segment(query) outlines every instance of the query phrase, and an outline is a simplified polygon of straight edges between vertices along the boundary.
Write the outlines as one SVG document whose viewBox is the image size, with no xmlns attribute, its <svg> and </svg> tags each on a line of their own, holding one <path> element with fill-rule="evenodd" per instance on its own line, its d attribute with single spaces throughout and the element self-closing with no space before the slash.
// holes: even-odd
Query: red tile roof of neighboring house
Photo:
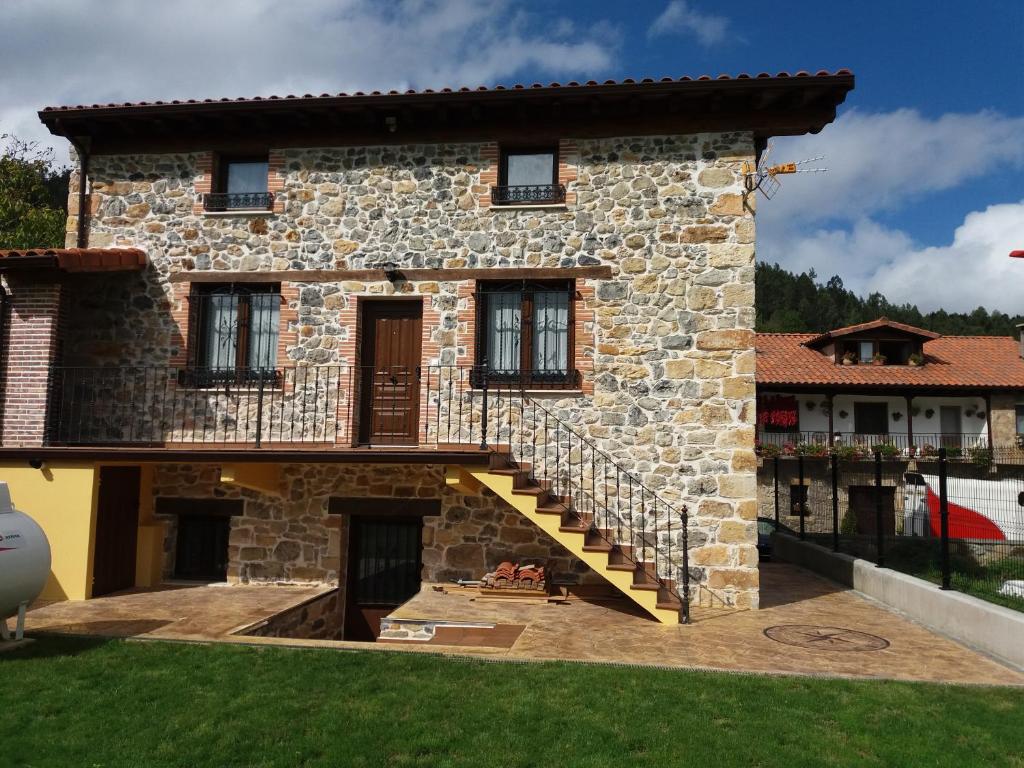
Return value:
<svg viewBox="0 0 1024 768">
<path fill-rule="evenodd" d="M 8 271 L 41 268 L 55 268 L 63 271 L 75 272 L 126 271 L 143 269 L 147 263 L 146 251 L 136 248 L 43 248 L 41 249 L 16 249 L 0 250 L 0 271 Z"/>
<path fill-rule="evenodd" d="M 257 97 L 215 98 L 143 102 L 133 102 L 47 107 L 42 113 L 61 111 L 148 107 L 173 105 L 230 104 L 284 101 L 305 101 L 323 99 L 410 96 L 463 93 L 489 93 L 507 91 L 567 90 L 582 88 L 628 86 L 643 84 L 689 82 L 767 80 L 781 80 L 811 78 L 849 78 L 853 73 L 848 69 L 840 69 L 834 72 L 822 70 L 812 73 L 802 70 L 791 74 L 784 71 L 774 74 L 763 72 L 754 75 L 743 73 L 737 75 L 721 74 L 713 76 L 707 74 L 696 77 L 683 76 L 678 78 L 669 77 L 596 81 L 590 80 L 583 82 L 516 84 L 509 86 L 446 87 L 438 89 L 375 91 L 331 94 L 313 94 Z"/>
<path fill-rule="evenodd" d="M 964 336 L 944 336 L 924 342 L 925 364 L 919 367 L 896 365 L 836 365 L 832 359 L 805 345 L 820 336 L 813 334 L 758 333 L 756 337 L 756 381 L 758 385 L 795 386 L 819 385 L 841 388 L 871 387 L 928 388 L 998 388 L 1024 389 L 1024 365 L 1018 340 L 1012 337 Z"/>
<path fill-rule="evenodd" d="M 894 321 L 884 317 L 876 320 L 832 330 L 812 338 L 807 344 L 811 346 L 818 346 L 831 339 L 856 333 L 884 328 L 890 328 L 911 335 L 927 339 L 937 339 L 941 335 L 930 331 Z"/>
</svg>

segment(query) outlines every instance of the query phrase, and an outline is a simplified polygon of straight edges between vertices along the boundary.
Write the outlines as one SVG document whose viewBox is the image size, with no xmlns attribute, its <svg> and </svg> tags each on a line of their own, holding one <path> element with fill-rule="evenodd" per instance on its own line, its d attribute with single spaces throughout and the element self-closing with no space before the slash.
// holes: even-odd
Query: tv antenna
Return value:
<svg viewBox="0 0 1024 768">
<path fill-rule="evenodd" d="M 766 199 L 771 199 L 782 185 L 777 176 L 800 173 L 822 173 L 828 170 L 824 168 L 803 168 L 806 164 L 823 159 L 824 155 L 793 162 L 781 163 L 769 165 L 768 159 L 773 148 L 773 144 L 769 142 L 762 154 L 756 166 L 748 161 L 743 162 L 741 170 L 743 174 L 747 191 L 752 192 L 756 189 L 760 191 Z"/>
</svg>

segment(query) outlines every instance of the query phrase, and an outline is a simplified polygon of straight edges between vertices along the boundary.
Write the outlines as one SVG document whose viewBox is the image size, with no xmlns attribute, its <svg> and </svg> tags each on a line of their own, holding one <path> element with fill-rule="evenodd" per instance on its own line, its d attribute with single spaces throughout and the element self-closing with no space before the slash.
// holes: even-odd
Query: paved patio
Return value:
<svg viewBox="0 0 1024 768">
<path fill-rule="evenodd" d="M 126 591 L 86 601 L 65 601 L 33 605 L 26 617 L 26 634 L 44 632 L 113 637 L 137 637 L 188 640 L 222 640 L 254 624 L 328 591 L 331 587 L 301 587 L 201 585 L 165 585 L 157 588 Z"/>
<path fill-rule="evenodd" d="M 589 602 L 577 599 L 567 604 L 521 603 L 426 589 L 391 615 L 400 618 L 496 625 L 512 641 L 487 644 L 485 630 L 440 633 L 432 642 L 365 643 L 250 637 L 234 634 L 248 626 L 325 590 L 289 587 L 197 587 L 126 593 L 81 603 L 60 603 L 31 609 L 28 618 L 28 632 L 49 631 L 162 639 L 199 640 L 256 644 L 441 653 L 521 660 L 568 660 L 766 673 L 801 674 L 979 684 L 1024 685 L 1023 674 L 910 621 L 845 588 L 790 564 L 762 564 L 762 610 L 743 612 L 698 612 L 691 626 L 663 626 L 630 609 L 624 601 Z M 444 637 L 458 638 L 458 645 L 443 645 Z M 481 637 L 480 645 L 464 644 L 472 637 Z"/>
</svg>

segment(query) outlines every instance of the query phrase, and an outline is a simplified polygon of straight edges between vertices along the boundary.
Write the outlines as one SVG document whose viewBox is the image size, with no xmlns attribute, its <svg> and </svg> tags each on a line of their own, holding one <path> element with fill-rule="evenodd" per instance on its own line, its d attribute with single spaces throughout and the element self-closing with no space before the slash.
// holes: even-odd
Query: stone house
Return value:
<svg viewBox="0 0 1024 768">
<path fill-rule="evenodd" d="M 503 561 L 545 564 L 551 583 L 615 588 L 660 621 L 676 623 L 685 605 L 711 599 L 740 609 L 758 605 L 754 404 L 754 202 L 741 171 L 774 136 L 820 131 L 854 85 L 850 72 L 673 80 L 49 108 L 40 119 L 77 149 L 66 248 L 1 254 L 6 309 L 0 462 L 16 503 L 42 522 L 55 551 L 48 597 L 81 599 L 170 579 L 335 585 L 339 634 L 372 637 L 380 617 L 428 582 L 479 578 Z"/>
</svg>

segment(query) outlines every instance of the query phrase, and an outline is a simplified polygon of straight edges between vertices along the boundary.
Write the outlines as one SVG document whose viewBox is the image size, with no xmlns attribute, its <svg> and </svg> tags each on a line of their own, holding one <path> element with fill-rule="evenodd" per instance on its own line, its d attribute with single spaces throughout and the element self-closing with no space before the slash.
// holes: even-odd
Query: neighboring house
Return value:
<svg viewBox="0 0 1024 768">
<path fill-rule="evenodd" d="M 18 506 L 41 521 L 54 549 L 54 573 L 45 596 L 81 599 L 169 578 L 338 585 L 347 637 L 373 636 L 378 618 L 429 582 L 480 577 L 504 560 L 546 563 L 555 580 L 609 582 L 662 622 L 677 622 L 682 594 L 744 608 L 758 606 L 754 408 L 754 202 L 740 173 L 772 136 L 817 132 L 832 119 L 854 80 L 845 72 L 765 76 L 52 108 L 39 113 L 49 129 L 78 148 L 66 249 L 0 253 L 7 309 L 0 470 Z"/>
<path fill-rule="evenodd" d="M 1016 447 L 1024 428 L 1024 361 L 1021 342 L 1010 337 L 946 336 L 884 319 L 819 334 L 757 333 L 758 443 L 763 453 L 792 453 L 817 445 L 859 448 L 868 453 L 883 445 L 889 453 L 908 457 L 933 455 L 942 447 L 952 455 L 966 455 L 973 449 Z"/>
</svg>

